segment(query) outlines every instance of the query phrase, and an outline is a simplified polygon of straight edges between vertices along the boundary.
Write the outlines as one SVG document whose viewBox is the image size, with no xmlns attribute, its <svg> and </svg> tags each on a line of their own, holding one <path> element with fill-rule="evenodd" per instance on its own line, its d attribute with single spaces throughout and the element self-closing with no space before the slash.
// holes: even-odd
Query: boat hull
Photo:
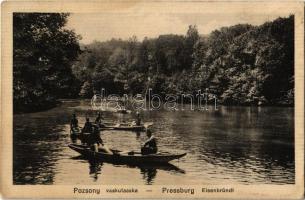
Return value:
<svg viewBox="0 0 305 200">
<path fill-rule="evenodd" d="M 110 154 L 102 152 L 95 152 L 93 151 L 88 147 L 84 145 L 73 144 L 69 144 L 68 146 L 75 151 L 88 158 L 92 158 L 97 159 L 104 161 L 122 163 L 131 163 L 135 164 L 140 163 L 167 163 L 171 161 L 171 160 L 178 159 L 186 155 L 186 153 L 177 154 L 161 153 L 145 155 L 139 154 L 141 153 L 136 153 L 133 155 L 129 155 L 126 153 L 122 154 L 118 151 L 114 150 L 113 151 L 118 153 Z"/>
<path fill-rule="evenodd" d="M 104 130 L 110 129 L 115 130 L 130 131 L 144 131 L 145 129 L 145 127 L 143 126 L 116 126 L 118 127 L 114 126 L 106 126 L 101 129 L 101 130 L 105 129 Z"/>
</svg>

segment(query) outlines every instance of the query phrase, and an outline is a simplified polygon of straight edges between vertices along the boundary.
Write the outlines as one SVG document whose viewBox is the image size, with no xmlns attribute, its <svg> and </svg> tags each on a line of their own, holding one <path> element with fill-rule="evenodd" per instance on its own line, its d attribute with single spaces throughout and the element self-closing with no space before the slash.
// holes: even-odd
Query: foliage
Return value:
<svg viewBox="0 0 305 200">
<path fill-rule="evenodd" d="M 68 14 L 48 13 L 14 13 L 13 18 L 13 43 L 14 47 L 13 58 L 13 67 L 14 111 L 18 112 L 23 111 L 33 111 L 48 108 L 55 104 L 57 98 L 75 97 L 78 92 L 79 82 L 72 73 L 71 66 L 72 62 L 77 58 L 80 51 L 78 42 L 79 38 L 72 30 L 63 29 L 67 21 Z"/>
<path fill-rule="evenodd" d="M 268 22 L 260 26 L 254 26 L 247 24 L 239 24 L 234 26 L 221 28 L 206 36 L 200 36 L 196 27 L 190 25 L 185 35 L 161 35 L 157 38 L 146 38 L 140 43 L 134 36 L 126 41 L 119 39 L 114 39 L 104 42 L 95 42 L 84 47 L 85 51 L 74 65 L 73 72 L 82 83 L 92 82 L 91 90 L 99 90 L 104 87 L 109 92 L 134 94 L 139 93 L 144 94 L 148 88 L 152 88 L 153 92 L 161 95 L 168 94 L 178 94 L 182 92 L 191 93 L 208 88 L 211 93 L 216 94 L 220 102 L 224 104 L 245 105 L 293 105 L 294 100 L 294 16 L 286 18 L 279 18 L 272 22 Z"/>
</svg>

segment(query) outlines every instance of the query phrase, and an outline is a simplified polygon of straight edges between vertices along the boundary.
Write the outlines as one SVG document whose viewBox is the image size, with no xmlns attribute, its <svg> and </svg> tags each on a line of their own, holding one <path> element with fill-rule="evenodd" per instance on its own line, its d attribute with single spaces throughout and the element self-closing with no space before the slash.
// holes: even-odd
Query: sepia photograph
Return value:
<svg viewBox="0 0 305 200">
<path fill-rule="evenodd" d="M 97 12 L 69 10 L 15 11 L 11 12 L 12 32 L 12 90 L 11 108 L 12 112 L 12 157 L 12 186 L 73 186 L 70 193 L 74 195 L 127 194 L 136 194 L 140 190 L 137 186 L 149 187 L 144 191 L 150 193 L 159 192 L 158 195 L 187 195 L 192 198 L 194 194 L 232 194 L 238 191 L 233 185 L 250 186 L 296 186 L 297 155 L 296 112 L 301 112 L 296 109 L 296 55 L 296 16 L 293 9 L 264 10 L 261 3 L 262 12 L 243 9 L 225 12 L 215 4 L 199 10 L 200 2 L 192 2 L 172 10 L 165 2 L 151 2 L 153 8 L 144 2 L 133 6 Z M 156 190 L 148 186 L 160 187 Z M 304 66 L 298 66 L 302 71 Z M 97 186 L 104 186 L 105 190 Z"/>
</svg>

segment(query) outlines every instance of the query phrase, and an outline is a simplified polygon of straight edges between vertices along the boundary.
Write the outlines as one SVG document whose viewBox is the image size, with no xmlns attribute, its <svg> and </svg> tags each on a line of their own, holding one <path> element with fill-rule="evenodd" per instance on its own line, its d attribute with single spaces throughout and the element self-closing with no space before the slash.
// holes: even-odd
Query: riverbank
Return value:
<svg viewBox="0 0 305 200">
<path fill-rule="evenodd" d="M 59 100 L 54 100 L 56 101 L 50 101 L 42 103 L 38 103 L 27 105 L 21 106 L 16 107 L 14 103 L 13 108 L 14 114 L 32 113 L 45 111 L 49 110 L 58 106 L 63 102 Z"/>
<path fill-rule="evenodd" d="M 23 106 L 23 107 L 16 110 L 14 104 L 14 114 L 31 113 L 46 111 L 54 108 L 60 105 L 64 102 L 69 101 L 88 101 L 88 102 L 91 106 L 91 99 L 77 98 L 73 98 L 75 99 L 59 99 L 55 101 L 48 101 L 48 103 L 45 103 L 35 104 L 31 106 Z M 215 108 L 216 111 L 219 106 L 240 107 L 285 107 L 289 108 L 294 107 L 294 104 L 263 104 L 259 105 L 251 104 L 239 104 L 225 103 L 221 103 L 217 102 L 215 107 L 215 103 L 209 103 L 206 105 L 211 107 L 211 106 Z M 180 110 L 183 105 L 190 107 L 191 103 L 192 102 L 186 101 L 182 103 L 176 103 L 177 105 L 180 109 L 168 109 L 171 110 Z M 203 102 L 201 106 L 202 109 L 199 109 L 198 102 L 193 102 L 194 108 L 195 111 L 201 110 L 205 110 L 204 109 L 205 104 Z M 97 106 L 92 106 L 93 111 L 94 110 L 104 110 L 104 108 L 102 109 L 98 109 L 103 107 L 97 104 L 95 105 Z M 130 106 L 130 104 L 134 104 L 134 102 L 128 102 L 126 108 L 129 109 L 133 110 L 132 106 Z M 114 113 L 115 109 L 114 106 L 113 106 L 109 109 L 105 111 L 113 111 Z M 158 101 L 152 101 L 151 103 L 155 105 Z M 161 102 L 161 105 L 163 106 L 167 103 L 165 102 Z M 105 103 L 105 104 L 110 103 L 109 101 Z"/>
</svg>

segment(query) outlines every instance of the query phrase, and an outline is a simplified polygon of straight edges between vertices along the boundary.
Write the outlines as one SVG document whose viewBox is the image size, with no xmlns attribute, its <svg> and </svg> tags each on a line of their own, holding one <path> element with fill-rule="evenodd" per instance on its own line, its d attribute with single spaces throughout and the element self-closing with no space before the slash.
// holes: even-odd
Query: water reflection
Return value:
<svg viewBox="0 0 305 200">
<path fill-rule="evenodd" d="M 97 160 L 91 159 L 93 160 L 89 160 L 89 174 L 93 177 L 94 181 L 97 181 L 99 173 L 100 175 L 101 173 L 101 171 L 103 163 L 101 162 L 95 161 Z"/>
<path fill-rule="evenodd" d="M 171 151 L 176 150 L 187 151 L 188 155 L 179 161 L 173 161 L 171 166 L 129 166 L 125 165 L 93 162 L 85 160 L 71 159 L 78 154 L 67 147 L 70 142 L 69 127 L 69 121 L 72 113 L 75 112 L 79 118 L 79 125 L 83 124 L 86 116 L 95 119 L 96 111 L 89 110 L 90 102 L 75 100 L 64 103 L 58 107 L 44 112 L 14 115 L 13 150 L 13 178 L 14 184 L 72 184 L 78 183 L 83 184 L 116 184 L 119 179 L 127 184 L 144 184 L 170 184 L 176 181 L 193 180 L 194 182 L 204 180 L 210 183 L 221 184 L 225 180 L 232 182 L 247 184 L 258 183 L 268 184 L 272 183 L 281 184 L 293 184 L 295 176 L 294 149 L 294 108 L 219 107 L 219 111 L 195 112 L 186 110 L 182 112 L 172 112 L 163 110 L 150 112 L 143 112 L 143 121 L 150 121 L 154 122 L 152 129 L 157 140 L 159 149 L 163 151 Z M 109 131 L 101 132 L 102 140 L 111 148 L 132 151 L 139 151 L 141 145 L 147 139 L 145 134 L 126 131 Z M 104 116 L 107 120 L 124 121 L 133 120 L 134 115 L 118 115 L 117 113 L 105 112 Z"/>
<path fill-rule="evenodd" d="M 157 174 L 157 170 L 154 168 L 140 168 L 141 172 L 142 175 L 143 173 L 143 178 L 146 182 L 147 185 L 151 185 Z"/>
<path fill-rule="evenodd" d="M 184 170 L 174 165 L 169 163 L 155 164 L 152 163 L 148 164 L 127 164 L 115 162 L 106 162 L 111 164 L 116 167 L 123 167 L 138 169 L 140 170 L 139 173 L 142 174 L 142 178 L 147 185 L 151 185 L 154 181 L 157 175 L 158 170 L 161 170 L 171 172 L 175 174 L 184 174 L 185 172 Z M 95 182 L 97 181 L 99 177 L 102 173 L 102 167 L 104 163 L 102 161 L 94 159 L 87 159 L 86 157 L 82 156 L 78 156 L 70 158 L 74 160 L 82 160 L 80 161 L 87 160 L 89 166 L 89 175 L 93 180 Z"/>
<path fill-rule="evenodd" d="M 53 133 L 59 133 L 62 131 L 62 127 L 58 126 L 59 127 L 48 128 L 45 130 L 24 128 L 22 132 L 23 134 L 14 135 L 13 147 L 13 163 L 14 161 L 13 170 L 15 179 L 17 184 L 52 184 L 54 176 L 53 172 L 55 163 L 60 153 L 62 147 L 62 143 L 60 141 L 64 139 L 67 135 L 55 134 Z M 54 162 L 45 162 L 50 159 Z M 50 137 L 52 133 L 53 137 Z"/>
</svg>

